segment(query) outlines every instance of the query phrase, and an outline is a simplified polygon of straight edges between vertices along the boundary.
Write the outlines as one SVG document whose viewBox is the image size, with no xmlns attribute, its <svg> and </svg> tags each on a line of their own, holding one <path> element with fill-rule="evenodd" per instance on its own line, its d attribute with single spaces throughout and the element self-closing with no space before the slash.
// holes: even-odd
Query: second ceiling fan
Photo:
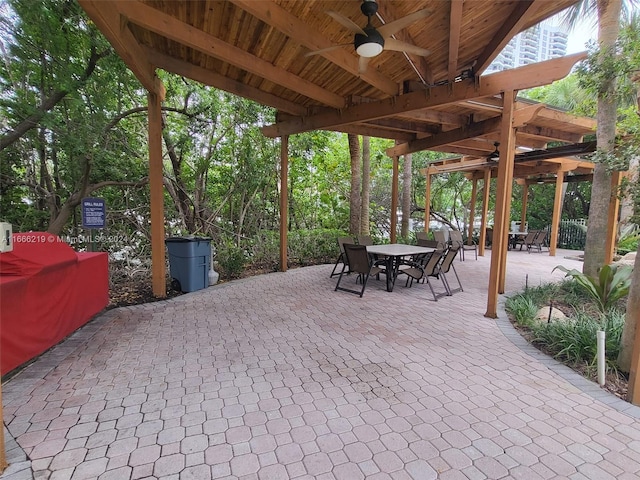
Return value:
<svg viewBox="0 0 640 480">
<path fill-rule="evenodd" d="M 399 19 L 376 28 L 372 24 L 371 19 L 377 13 L 378 5 L 375 0 L 363 0 L 360 9 L 367 18 L 367 25 L 362 28 L 350 19 L 337 12 L 331 11 L 326 13 L 355 34 L 353 44 L 359 57 L 359 73 L 363 73 L 366 69 L 370 59 L 380 54 L 383 50 L 403 52 L 420 56 L 427 56 L 430 52 L 426 49 L 398 40 L 392 37 L 396 33 L 419 20 L 428 16 L 431 12 L 427 9 L 420 10 Z M 321 54 L 343 46 L 333 46 L 307 53 L 306 56 Z"/>
</svg>

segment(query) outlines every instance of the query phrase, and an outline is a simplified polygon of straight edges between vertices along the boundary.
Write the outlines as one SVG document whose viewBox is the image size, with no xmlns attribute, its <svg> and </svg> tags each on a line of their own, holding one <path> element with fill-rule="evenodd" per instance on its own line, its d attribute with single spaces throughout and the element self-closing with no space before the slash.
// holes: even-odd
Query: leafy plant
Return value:
<svg viewBox="0 0 640 480">
<path fill-rule="evenodd" d="M 512 314 L 517 325 L 530 327 L 534 324 L 533 320 L 538 310 L 538 306 L 531 297 L 526 293 L 520 293 L 507 299 L 505 306 L 506 310 L 511 314 Z"/>
<path fill-rule="evenodd" d="M 628 294 L 631 283 L 632 268 L 629 266 L 605 265 L 599 269 L 597 278 L 585 274 L 575 269 L 568 269 L 564 266 L 558 265 L 553 270 L 558 269 L 565 272 L 567 277 L 571 277 L 588 292 L 591 297 L 596 301 L 601 312 L 606 312 L 620 299 Z"/>
<path fill-rule="evenodd" d="M 624 314 L 615 309 L 610 309 L 601 319 L 595 318 L 583 311 L 576 313 L 576 317 L 571 319 L 549 323 L 541 323 L 533 326 L 534 342 L 542 345 L 557 358 L 565 359 L 573 363 L 580 363 L 593 364 L 596 358 L 597 348 L 597 331 L 602 329 L 605 333 L 605 348 L 607 361 L 611 367 L 615 369 L 615 364 L 619 351 L 621 334 L 624 323 Z"/>
</svg>

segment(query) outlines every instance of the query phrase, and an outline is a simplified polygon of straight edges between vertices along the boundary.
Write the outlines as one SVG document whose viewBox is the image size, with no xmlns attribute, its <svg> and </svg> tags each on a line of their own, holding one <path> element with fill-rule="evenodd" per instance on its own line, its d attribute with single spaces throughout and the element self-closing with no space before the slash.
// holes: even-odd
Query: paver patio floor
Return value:
<svg viewBox="0 0 640 480">
<path fill-rule="evenodd" d="M 166 301 L 108 311 L 3 385 L 5 423 L 28 459 L 15 462 L 1 478 L 12 479 L 190 479 L 231 478 L 273 480 L 289 478 L 330 479 L 552 479 L 638 479 L 640 474 L 640 409 L 630 406 L 522 343 L 503 315 L 498 321 L 485 318 L 489 256 L 475 260 L 455 263 L 465 291 L 434 302 L 426 284 L 385 292 L 384 281 L 371 280 L 363 298 L 333 290 L 336 280 L 328 277 L 333 265 L 302 268 L 235 281 Z M 577 261 L 564 259 L 564 250 L 557 257 L 516 251 L 509 254 L 507 290 L 515 290 L 551 279 L 551 269 L 559 263 L 580 268 Z"/>
</svg>

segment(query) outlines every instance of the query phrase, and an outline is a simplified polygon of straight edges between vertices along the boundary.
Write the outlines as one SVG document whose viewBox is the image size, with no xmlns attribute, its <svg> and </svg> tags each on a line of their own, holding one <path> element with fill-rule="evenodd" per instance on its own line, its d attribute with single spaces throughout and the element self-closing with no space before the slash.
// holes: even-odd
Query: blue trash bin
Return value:
<svg viewBox="0 0 640 480">
<path fill-rule="evenodd" d="M 189 237 L 170 237 L 165 240 L 169 256 L 170 272 L 173 287 L 186 293 L 203 289 L 209 286 L 208 277 L 208 273 L 210 266 L 211 247 L 210 246 L 211 238 L 203 237 L 187 236 Z"/>
</svg>

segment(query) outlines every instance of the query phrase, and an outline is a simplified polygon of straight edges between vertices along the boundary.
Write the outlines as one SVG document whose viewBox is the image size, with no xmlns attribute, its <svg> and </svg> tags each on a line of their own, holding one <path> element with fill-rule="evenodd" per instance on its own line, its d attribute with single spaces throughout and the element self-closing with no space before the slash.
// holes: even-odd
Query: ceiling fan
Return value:
<svg viewBox="0 0 640 480">
<path fill-rule="evenodd" d="M 392 37 L 396 33 L 419 20 L 428 16 L 431 12 L 427 9 L 423 9 L 376 28 L 372 24 L 371 20 L 378 10 L 378 5 L 375 0 L 363 0 L 360 9 L 367 18 L 367 25 L 362 28 L 350 19 L 335 11 L 326 11 L 332 18 L 355 34 L 353 44 L 359 57 L 359 73 L 363 73 L 366 69 L 370 59 L 380 54 L 383 50 L 404 52 L 420 56 L 427 56 L 430 52 L 426 49 L 400 41 Z M 345 45 L 338 45 L 306 53 L 305 57 L 320 54 L 339 48 Z"/>
</svg>

